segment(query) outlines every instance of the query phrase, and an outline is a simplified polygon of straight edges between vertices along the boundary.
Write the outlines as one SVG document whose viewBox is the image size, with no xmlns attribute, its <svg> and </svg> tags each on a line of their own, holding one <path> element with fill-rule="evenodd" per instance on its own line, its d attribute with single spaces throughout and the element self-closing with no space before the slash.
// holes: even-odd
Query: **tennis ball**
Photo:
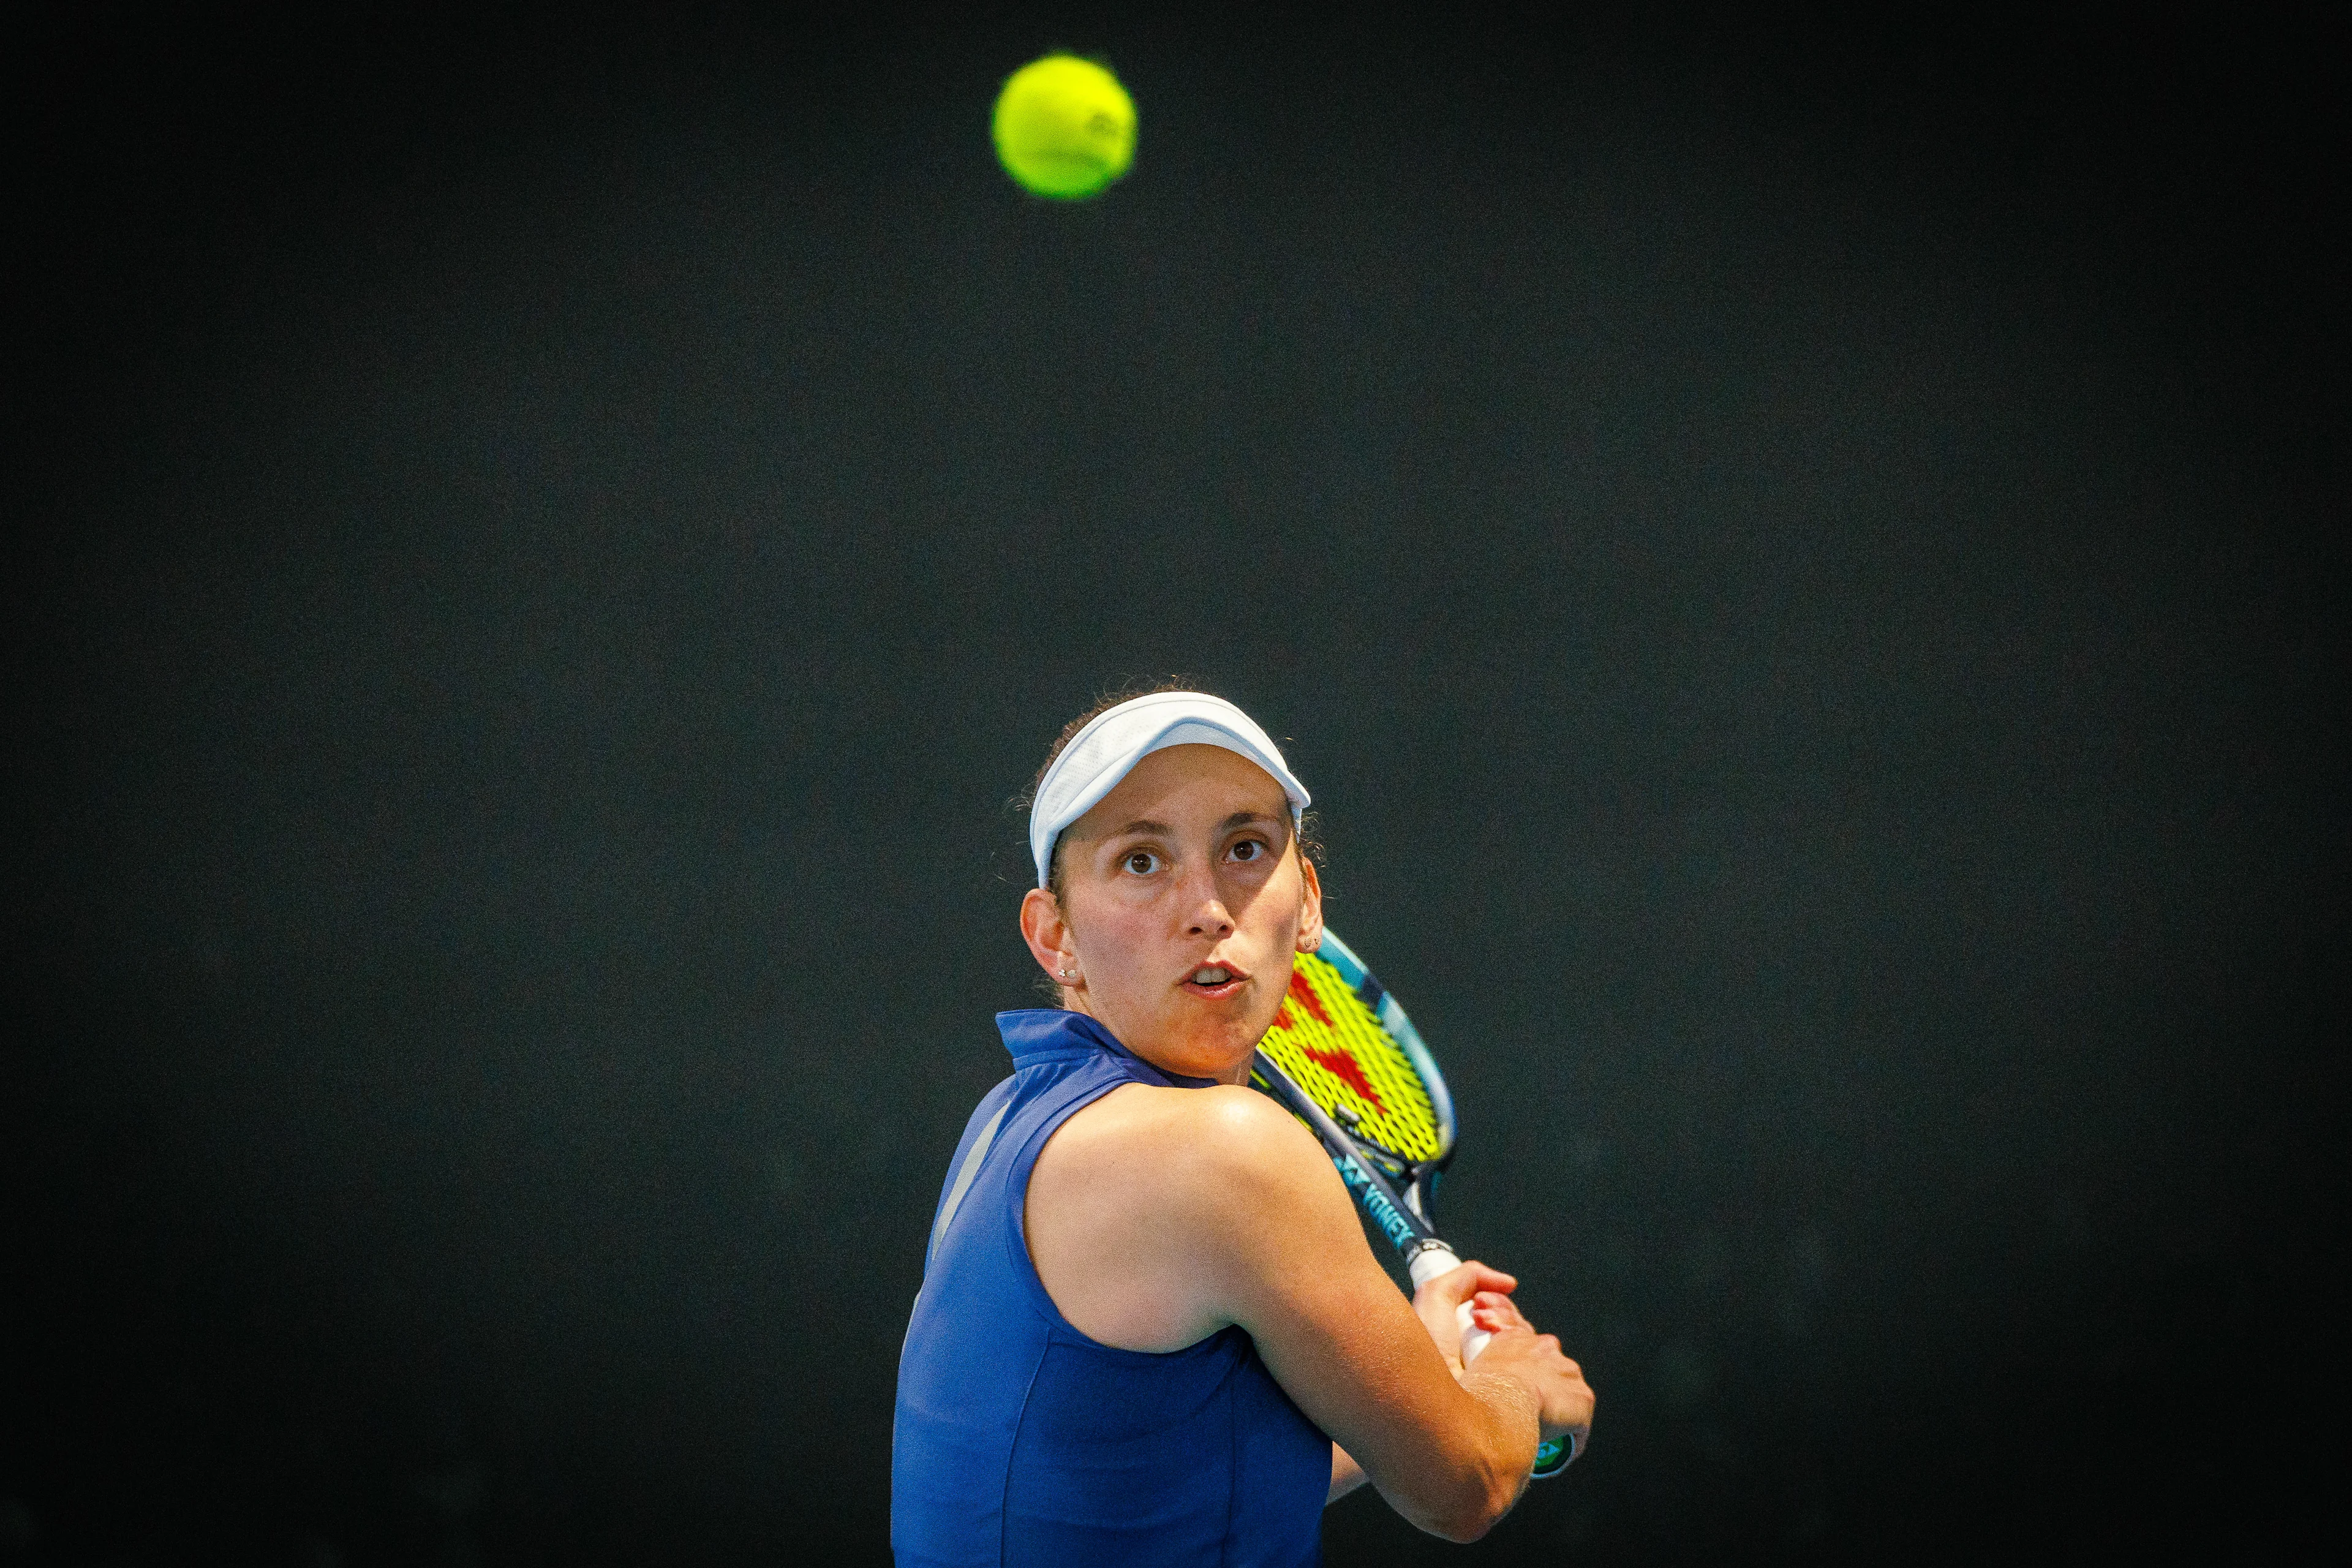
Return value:
<svg viewBox="0 0 2352 1568">
<path fill-rule="evenodd" d="M 1125 174 L 1132 160 L 1137 126 L 1135 105 L 1114 75 L 1098 63 L 1057 52 L 1026 65 L 1008 79 L 993 108 L 992 136 L 1002 163 L 1014 181 L 1036 195 L 1063 200 L 1092 197 Z"/>
</svg>

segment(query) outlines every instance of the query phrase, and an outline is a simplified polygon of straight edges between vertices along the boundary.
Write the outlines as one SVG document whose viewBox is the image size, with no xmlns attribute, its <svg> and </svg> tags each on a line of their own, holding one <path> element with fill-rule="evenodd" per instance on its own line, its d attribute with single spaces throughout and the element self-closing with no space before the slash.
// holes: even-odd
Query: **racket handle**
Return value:
<svg viewBox="0 0 2352 1568">
<path fill-rule="evenodd" d="M 1416 1290 L 1431 1279 L 1460 1267 L 1460 1260 L 1444 1244 L 1432 1242 L 1423 1246 L 1408 1260 L 1408 1269 Z M 1576 1455 L 1576 1441 L 1571 1436 L 1546 1440 L 1539 1445 L 1531 1473 L 1537 1479 L 1548 1479 L 1562 1472 Z M 1493 1335 L 1473 1324 L 1473 1304 L 1465 1300 L 1458 1306 L 1456 1314 L 1460 1333 L 1460 1355 L 1465 1369 L 1487 1345 Z"/>
<path fill-rule="evenodd" d="M 1457 1323 L 1460 1329 L 1460 1349 L 1462 1361 L 1465 1368 L 1478 1357 L 1493 1336 L 1488 1331 L 1475 1326 L 1472 1320 L 1472 1305 L 1465 1301 L 1457 1309 Z"/>
<path fill-rule="evenodd" d="M 1407 1258 L 1408 1273 L 1416 1290 L 1433 1278 L 1461 1267 L 1461 1259 L 1443 1242 L 1429 1238 L 1414 1245 Z"/>
<path fill-rule="evenodd" d="M 1462 1261 L 1442 1243 L 1424 1244 L 1408 1261 L 1408 1269 L 1416 1290 L 1433 1278 L 1459 1268 Z M 1459 1331 L 1460 1359 L 1465 1367 L 1477 1357 L 1493 1336 L 1473 1323 L 1473 1304 L 1466 1300 L 1458 1306 L 1456 1316 Z"/>
</svg>

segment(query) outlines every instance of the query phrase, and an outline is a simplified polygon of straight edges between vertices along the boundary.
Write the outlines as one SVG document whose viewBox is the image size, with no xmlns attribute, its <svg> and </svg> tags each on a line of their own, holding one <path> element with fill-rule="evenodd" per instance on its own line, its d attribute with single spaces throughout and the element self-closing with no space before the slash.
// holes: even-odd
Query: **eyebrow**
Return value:
<svg viewBox="0 0 2352 1568">
<path fill-rule="evenodd" d="M 1176 830 L 1171 826 L 1155 820 L 1139 819 L 1114 829 L 1105 835 L 1105 838 L 1113 838 L 1132 834 L 1155 834 L 1171 837 Z M 1257 823 L 1272 823 L 1280 819 L 1272 814 L 1244 810 L 1231 815 L 1219 825 L 1220 831 Z"/>
</svg>

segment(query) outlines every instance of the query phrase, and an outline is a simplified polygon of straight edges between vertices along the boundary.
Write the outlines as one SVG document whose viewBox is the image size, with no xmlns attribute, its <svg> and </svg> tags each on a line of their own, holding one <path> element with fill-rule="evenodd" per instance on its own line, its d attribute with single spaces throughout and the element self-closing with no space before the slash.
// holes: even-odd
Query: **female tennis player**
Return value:
<svg viewBox="0 0 2352 1568">
<path fill-rule="evenodd" d="M 1511 1305 L 1512 1277 L 1474 1262 L 1427 1282 L 1409 1306 L 1374 1258 L 1343 1184 L 1313 1135 L 1246 1084 L 1253 1048 L 1273 1023 L 1298 954 L 1320 942 L 1320 885 L 1298 837 L 1307 795 L 1265 732 L 1232 703 L 1195 691 L 1154 691 L 1074 721 L 1038 780 L 1029 821 L 1037 886 L 1024 896 L 1020 929 L 1063 1005 L 997 1016 L 1015 1071 L 975 1110 L 949 1169 L 901 1360 L 894 1435 L 892 1542 L 901 1565 L 1297 1565 L 1318 1563 L 1320 1509 L 1366 1479 L 1420 1528 L 1459 1542 L 1482 1536 L 1517 1500 L 1540 1438 L 1587 1428 L 1594 1399 L 1578 1367 Z M 1460 1363 L 1457 1305 L 1494 1336 L 1469 1371 Z"/>
</svg>

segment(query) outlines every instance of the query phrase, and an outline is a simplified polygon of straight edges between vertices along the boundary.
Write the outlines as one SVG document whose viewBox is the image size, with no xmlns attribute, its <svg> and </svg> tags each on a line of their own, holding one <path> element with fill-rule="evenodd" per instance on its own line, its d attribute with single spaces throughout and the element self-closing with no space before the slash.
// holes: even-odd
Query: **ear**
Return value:
<svg viewBox="0 0 2352 1568">
<path fill-rule="evenodd" d="M 1309 954 L 1320 947 L 1324 932 L 1319 879 L 1314 864 L 1302 853 L 1299 857 L 1299 866 L 1303 885 L 1301 914 L 1295 945 L 1297 952 Z"/>
<path fill-rule="evenodd" d="M 1022 933 L 1034 959 L 1055 984 L 1070 989 L 1083 983 L 1070 926 L 1052 891 L 1034 887 L 1024 895 L 1019 919 Z"/>
</svg>

